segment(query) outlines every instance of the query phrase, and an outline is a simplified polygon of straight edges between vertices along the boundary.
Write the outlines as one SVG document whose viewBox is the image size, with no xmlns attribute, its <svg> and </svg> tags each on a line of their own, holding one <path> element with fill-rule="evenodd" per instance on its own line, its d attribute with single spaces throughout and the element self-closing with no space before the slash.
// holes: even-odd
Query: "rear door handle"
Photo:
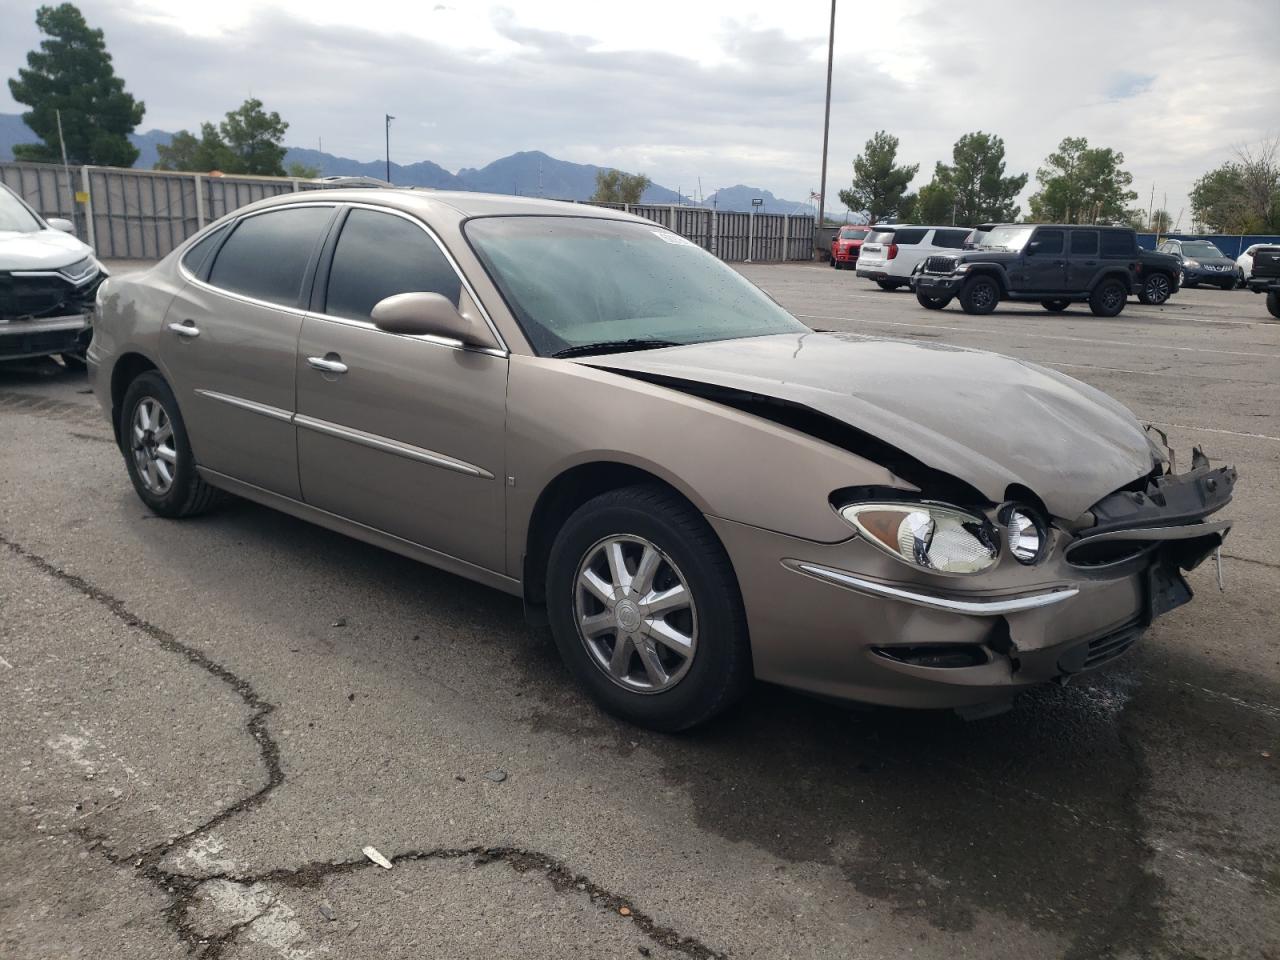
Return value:
<svg viewBox="0 0 1280 960">
<path fill-rule="evenodd" d="M 342 363 L 336 354 L 329 354 L 324 357 L 308 357 L 307 361 L 310 366 L 314 368 L 325 372 L 337 374 L 342 374 L 347 372 L 348 368 L 346 364 Z"/>
<path fill-rule="evenodd" d="M 184 338 L 194 338 L 199 336 L 200 332 L 192 320 L 188 319 L 180 323 L 176 322 L 172 322 L 167 325 L 170 331 Z"/>
</svg>

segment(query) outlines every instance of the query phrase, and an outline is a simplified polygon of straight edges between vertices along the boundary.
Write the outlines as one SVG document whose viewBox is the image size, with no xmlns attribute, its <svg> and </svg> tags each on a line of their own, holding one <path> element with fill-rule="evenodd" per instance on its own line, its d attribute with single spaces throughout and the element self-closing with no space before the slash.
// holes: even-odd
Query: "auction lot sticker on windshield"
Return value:
<svg viewBox="0 0 1280 960">
<path fill-rule="evenodd" d="M 661 230 L 650 231 L 667 243 L 678 245 L 696 246 L 691 241 L 679 235 L 669 231 Z"/>
</svg>

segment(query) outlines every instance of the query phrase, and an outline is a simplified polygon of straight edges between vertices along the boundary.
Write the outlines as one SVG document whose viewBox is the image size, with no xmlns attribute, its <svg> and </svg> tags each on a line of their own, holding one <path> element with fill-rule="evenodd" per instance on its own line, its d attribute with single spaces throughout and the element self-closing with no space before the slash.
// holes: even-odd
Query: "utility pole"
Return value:
<svg viewBox="0 0 1280 960">
<path fill-rule="evenodd" d="M 65 180 L 73 226 L 78 236 L 78 220 L 76 208 L 76 200 L 73 188 L 61 121 L 60 110 L 55 110 L 58 134 L 60 143 L 61 155 Z"/>
<path fill-rule="evenodd" d="M 816 222 L 816 228 L 821 228 L 824 222 L 825 196 L 827 177 L 827 166 L 832 77 L 833 69 L 834 32 L 836 10 L 836 0 L 831 0 L 831 6 L 828 45 L 828 64 L 826 86 L 823 141 L 821 167 L 821 179 L 819 195 L 819 207 Z"/>
<path fill-rule="evenodd" d="M 396 119 L 393 115 L 385 114 L 386 159 L 386 180 L 390 185 L 391 181 L 391 177 L 389 153 L 389 134 L 391 122 Z"/>
</svg>

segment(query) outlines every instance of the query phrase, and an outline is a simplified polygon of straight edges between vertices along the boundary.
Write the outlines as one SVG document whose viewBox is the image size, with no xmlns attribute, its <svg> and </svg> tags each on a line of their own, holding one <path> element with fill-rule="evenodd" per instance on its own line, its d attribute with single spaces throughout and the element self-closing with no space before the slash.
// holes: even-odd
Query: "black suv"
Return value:
<svg viewBox="0 0 1280 960">
<path fill-rule="evenodd" d="M 1280 246 L 1260 246 L 1254 252 L 1252 273 L 1247 286 L 1255 293 L 1266 294 L 1268 311 L 1275 317 L 1280 319 Z"/>
<path fill-rule="evenodd" d="M 1061 312 L 1073 302 L 1087 302 L 1095 316 L 1114 317 L 1122 311 L 1130 293 L 1139 292 L 1141 268 L 1135 232 L 1129 228 L 1085 225 L 1031 224 L 1007 224 L 994 227 L 975 249 L 952 255 L 934 255 L 925 259 L 916 278 L 917 300 L 928 309 L 943 309 L 955 297 L 967 314 L 986 314 L 993 311 L 1000 300 L 1037 301 L 1050 311 Z"/>
</svg>

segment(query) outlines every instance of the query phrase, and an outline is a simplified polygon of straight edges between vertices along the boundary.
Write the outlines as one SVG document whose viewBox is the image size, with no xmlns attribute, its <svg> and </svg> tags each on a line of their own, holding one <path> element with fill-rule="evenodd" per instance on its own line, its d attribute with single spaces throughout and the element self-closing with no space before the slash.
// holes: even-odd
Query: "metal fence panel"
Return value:
<svg viewBox="0 0 1280 960">
<path fill-rule="evenodd" d="M 101 258 L 160 259 L 205 225 L 245 205 L 269 197 L 300 190 L 321 189 L 331 185 L 286 178 L 240 177 L 88 166 L 71 168 L 69 189 L 65 170 L 56 164 L 0 163 L 0 180 L 24 197 L 42 216 L 75 219 L 79 237 L 94 246 Z M 762 213 L 755 215 L 679 205 L 641 204 L 637 205 L 599 204 L 614 209 L 623 209 L 669 228 L 717 256 L 727 261 L 808 260 L 813 254 L 813 217 Z M 88 192 L 88 203 L 75 203 L 75 192 Z"/>
</svg>

